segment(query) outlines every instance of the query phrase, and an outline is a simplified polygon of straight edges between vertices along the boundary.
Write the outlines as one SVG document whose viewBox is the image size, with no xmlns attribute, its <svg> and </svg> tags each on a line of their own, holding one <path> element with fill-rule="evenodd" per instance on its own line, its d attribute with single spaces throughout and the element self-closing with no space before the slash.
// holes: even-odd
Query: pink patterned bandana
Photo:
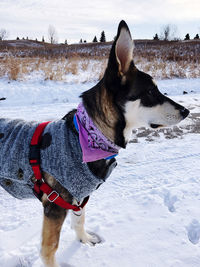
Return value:
<svg viewBox="0 0 200 267">
<path fill-rule="evenodd" d="M 75 115 L 76 120 L 75 123 L 77 122 L 79 134 L 79 139 L 82 150 L 83 156 L 83 162 L 90 162 L 102 159 L 106 159 L 117 154 L 120 148 L 120 147 L 116 145 L 111 141 L 105 137 L 101 131 L 95 126 L 93 122 L 89 116 L 82 103 L 80 103 L 77 109 L 77 111 Z"/>
</svg>

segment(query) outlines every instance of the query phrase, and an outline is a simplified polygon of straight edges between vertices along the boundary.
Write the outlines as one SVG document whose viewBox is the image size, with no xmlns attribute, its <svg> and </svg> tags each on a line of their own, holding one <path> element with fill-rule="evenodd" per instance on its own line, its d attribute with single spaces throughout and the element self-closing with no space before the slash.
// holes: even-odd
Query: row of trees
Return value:
<svg viewBox="0 0 200 267">
<path fill-rule="evenodd" d="M 103 30 L 101 33 L 100 39 L 99 37 L 99 42 L 106 42 L 105 32 Z M 96 36 L 96 34 L 92 41 L 93 42 L 95 43 L 98 42 L 98 40 Z M 85 43 L 88 41 L 84 40 L 83 42 L 83 39 L 80 39 L 79 43 Z"/>
<path fill-rule="evenodd" d="M 165 41 L 173 40 L 177 40 L 180 38 L 177 38 L 177 29 L 175 25 L 173 25 L 169 24 L 162 27 L 160 35 L 158 36 L 157 32 L 153 38 L 155 40 L 167 40 Z M 57 43 L 58 41 L 58 35 L 56 30 L 54 26 L 53 25 L 49 25 L 48 30 L 48 41 L 53 44 Z M 5 39 L 8 38 L 8 32 L 4 28 L 0 29 L 0 41 Z M 99 42 L 106 42 L 106 38 L 105 33 L 103 30 L 99 39 Z M 185 36 L 184 40 L 189 40 L 191 39 L 189 34 L 188 32 Z M 98 42 L 98 40 L 96 36 L 95 36 L 92 41 L 93 43 Z M 85 43 L 88 41 L 82 39 L 81 38 L 79 43 Z M 199 39 L 199 34 L 196 34 L 194 38 L 192 39 Z M 44 35 L 42 38 L 42 42 L 45 42 Z M 67 40 L 65 40 L 65 44 L 67 44 Z M 19 40 L 19 37 L 17 37 L 17 40 Z M 25 40 L 25 38 L 21 38 L 24 40 Z M 28 36 L 26 39 L 28 40 Z"/>
<path fill-rule="evenodd" d="M 54 26 L 50 25 L 48 29 L 48 35 L 50 43 L 57 43 L 58 39 L 56 30 L 55 30 Z M 105 32 L 103 30 L 101 33 L 101 36 L 99 40 L 101 42 L 106 42 Z M 98 42 L 97 37 L 95 36 L 92 42 Z M 84 40 L 84 42 L 81 38 L 79 43 L 85 43 L 88 41 Z M 65 39 L 65 44 L 67 44 L 67 39 Z"/>
<path fill-rule="evenodd" d="M 48 39 L 51 44 L 54 44 L 58 42 L 58 40 L 57 33 L 55 29 L 51 24 L 48 29 Z M 105 32 L 103 31 L 102 30 L 101 35 L 99 41 L 100 42 L 106 42 Z M 79 43 L 87 43 L 87 41 L 82 39 L 80 39 Z M 92 41 L 93 42 L 98 42 L 96 35 Z M 1 33 L 0 35 L 0 40 L 4 40 L 5 35 L 2 35 L 2 39 L 1 37 Z M 45 42 L 44 35 L 42 38 L 42 42 Z M 64 44 L 68 44 L 67 40 L 66 38 Z M 17 36 L 16 40 L 20 40 L 19 36 L 18 38 Z M 24 36 L 22 39 L 23 40 L 25 40 Z M 26 40 L 28 40 L 28 37 L 26 37 Z M 38 41 L 37 38 L 34 40 Z"/>
<path fill-rule="evenodd" d="M 48 32 L 48 37 L 51 44 L 56 43 L 58 42 L 58 38 L 57 33 L 54 27 L 55 26 L 49 25 Z M 2 28 L 1 30 L 0 28 L 0 41 L 3 40 L 7 39 L 9 35 L 8 31 L 7 30 Z M 42 42 L 46 41 L 44 39 L 44 35 L 42 38 Z M 18 40 L 21 38 L 17 37 L 16 40 Z M 25 40 L 24 36 L 22 39 Z M 25 38 L 28 40 L 28 37 Z M 37 42 L 37 37 L 36 40 Z"/>
<path fill-rule="evenodd" d="M 167 24 L 162 27 L 160 36 L 158 36 L 157 32 L 153 38 L 155 40 L 163 40 L 167 41 L 172 40 L 176 40 L 181 39 L 177 37 L 177 28 L 176 26 L 171 24 Z M 184 40 L 190 40 L 190 36 L 188 32 L 185 36 Z M 192 39 L 199 39 L 199 34 L 196 34 L 194 38 Z"/>
<path fill-rule="evenodd" d="M 54 44 L 58 42 L 58 36 L 55 28 L 53 27 L 55 26 L 50 25 L 48 29 L 48 39 L 51 44 Z M 100 42 L 106 42 L 105 32 L 103 31 L 102 30 L 101 35 L 99 41 Z M 87 41 L 82 39 L 81 38 L 79 43 L 87 43 Z M 95 36 L 92 42 L 98 42 L 97 37 Z M 42 42 L 45 42 L 44 35 L 42 38 Z M 68 43 L 66 38 L 64 44 L 68 44 Z M 18 40 L 21 38 L 17 37 L 16 40 Z M 24 36 L 22 39 L 23 40 L 25 40 Z M 28 40 L 28 37 L 26 37 L 26 40 Z M 0 39 L 0 40 L 4 40 L 4 38 Z M 38 41 L 37 38 L 34 40 Z"/>
<path fill-rule="evenodd" d="M 171 40 L 167 38 L 161 38 L 163 37 L 159 38 L 157 32 L 153 38 L 155 40 Z M 185 36 L 184 40 L 191 40 L 189 33 L 188 32 Z M 191 39 L 197 40 L 200 39 L 199 34 L 196 34 L 194 38 Z M 174 38 L 174 40 L 177 40 L 177 38 Z"/>
</svg>

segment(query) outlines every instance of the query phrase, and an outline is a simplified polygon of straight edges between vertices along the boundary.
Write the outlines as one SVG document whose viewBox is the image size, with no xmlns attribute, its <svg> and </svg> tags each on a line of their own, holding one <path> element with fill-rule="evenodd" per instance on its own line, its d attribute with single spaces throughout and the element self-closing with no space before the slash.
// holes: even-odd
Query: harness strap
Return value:
<svg viewBox="0 0 200 267">
<path fill-rule="evenodd" d="M 29 158 L 29 162 L 32 168 L 36 180 L 34 184 L 34 187 L 33 191 L 36 196 L 37 197 L 41 200 L 43 193 L 47 194 L 47 199 L 51 202 L 52 202 L 65 209 L 71 209 L 74 211 L 80 211 L 87 203 L 89 199 L 89 196 L 85 198 L 81 204 L 82 205 L 72 205 L 64 200 L 61 196 L 46 183 L 44 182 L 40 166 L 40 145 L 42 134 L 45 128 L 49 122 L 45 122 L 38 125 L 32 137 L 31 143 L 30 146 Z"/>
</svg>

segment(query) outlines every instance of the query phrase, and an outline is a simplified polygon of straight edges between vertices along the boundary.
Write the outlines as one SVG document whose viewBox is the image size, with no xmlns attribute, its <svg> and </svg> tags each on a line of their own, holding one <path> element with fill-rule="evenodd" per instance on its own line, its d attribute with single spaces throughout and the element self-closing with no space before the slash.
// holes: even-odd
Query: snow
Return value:
<svg viewBox="0 0 200 267">
<path fill-rule="evenodd" d="M 197 123 L 198 115 L 200 111 L 200 79 L 183 80 L 176 79 L 157 81 L 158 85 L 162 92 L 168 93 L 173 99 L 190 108 L 191 116 L 180 124 L 183 134 L 172 139 L 167 139 L 165 131 L 154 137 L 153 141 L 147 141 L 145 136 L 137 137 L 137 143 L 130 143 L 126 150 L 122 150 L 117 158 L 118 165 L 105 184 L 100 187 L 92 196 L 86 208 L 86 229 L 96 233 L 103 238 L 103 242 L 95 247 L 84 245 L 75 240 L 75 234 L 70 228 L 70 215 L 66 220 L 62 230 L 60 243 L 57 255 L 57 259 L 61 267 L 94 267 L 151 267 L 198 267 L 200 260 L 200 194 L 200 169 L 199 158 L 200 154 L 199 145 L 199 132 L 188 132 L 188 125 Z M 42 220 L 42 206 L 38 200 L 32 199 L 23 201 L 15 199 L 0 187 L 0 208 L 1 212 L 0 229 L 0 267 L 24 266 L 29 267 L 43 267 L 39 257 Z M 48 81 L 44 82 L 9 82 L 5 79 L 0 81 L 0 97 L 6 97 L 7 101 L 0 101 L 1 117 L 22 118 L 28 120 L 50 120 L 63 117 L 68 111 L 77 106 L 81 92 L 92 87 L 93 83 L 77 84 L 72 84 Z M 184 89 L 190 94 L 181 95 Z M 196 114 L 195 121 L 192 117 Z"/>
<path fill-rule="evenodd" d="M 188 93 L 200 93 L 200 79 L 194 78 L 190 78 L 192 79 L 174 79 L 170 80 L 170 79 L 165 80 L 161 80 L 157 81 L 158 87 L 162 93 L 166 93 L 170 95 L 179 95 L 183 93 L 183 91 L 184 91 Z"/>
</svg>

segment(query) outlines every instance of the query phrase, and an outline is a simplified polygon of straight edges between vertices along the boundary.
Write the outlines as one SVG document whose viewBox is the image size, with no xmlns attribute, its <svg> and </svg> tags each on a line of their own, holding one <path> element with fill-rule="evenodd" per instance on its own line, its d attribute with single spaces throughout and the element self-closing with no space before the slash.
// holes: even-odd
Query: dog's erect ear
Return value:
<svg viewBox="0 0 200 267">
<path fill-rule="evenodd" d="M 122 20 L 119 25 L 116 39 L 115 48 L 115 53 L 116 59 L 119 65 L 119 72 L 123 74 L 125 74 L 128 70 L 131 62 L 133 58 L 133 52 L 134 46 L 130 32 L 128 27 L 125 21 Z"/>
</svg>

